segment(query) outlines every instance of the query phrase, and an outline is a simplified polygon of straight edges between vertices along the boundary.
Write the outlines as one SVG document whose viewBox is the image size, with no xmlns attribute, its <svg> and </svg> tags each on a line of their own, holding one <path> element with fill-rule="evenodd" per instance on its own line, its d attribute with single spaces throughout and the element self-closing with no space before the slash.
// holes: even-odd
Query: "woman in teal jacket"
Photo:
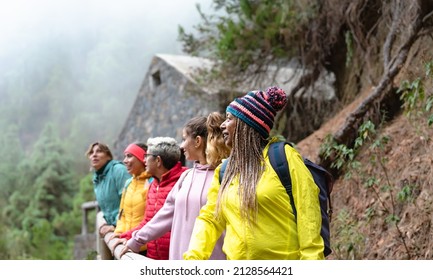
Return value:
<svg viewBox="0 0 433 280">
<path fill-rule="evenodd" d="M 99 142 L 95 142 L 89 146 L 89 148 L 86 154 L 90 161 L 91 165 L 94 170 L 93 178 L 94 190 L 97 202 L 103 214 L 106 224 L 102 225 L 99 229 L 101 236 L 105 236 L 106 233 L 115 230 L 119 209 L 120 202 L 123 188 L 125 183 L 131 176 L 122 162 L 114 160 L 111 152 L 107 145 Z"/>
</svg>

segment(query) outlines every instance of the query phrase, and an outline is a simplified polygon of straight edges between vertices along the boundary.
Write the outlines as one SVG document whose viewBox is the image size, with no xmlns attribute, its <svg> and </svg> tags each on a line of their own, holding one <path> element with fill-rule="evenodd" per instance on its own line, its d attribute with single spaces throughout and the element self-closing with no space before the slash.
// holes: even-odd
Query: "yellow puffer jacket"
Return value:
<svg viewBox="0 0 433 280">
<path fill-rule="evenodd" d="M 130 181 L 129 185 L 125 186 L 123 190 L 119 210 L 119 216 L 116 228 L 114 233 L 122 233 L 134 228 L 136 226 L 142 221 L 144 216 L 146 203 L 146 199 L 149 185 L 149 179 L 151 176 L 145 171 L 138 176 L 133 176 L 131 181 Z"/>
<path fill-rule="evenodd" d="M 184 253 L 184 259 L 208 259 L 216 242 L 223 231 L 226 230 L 223 249 L 229 260 L 261 259 L 295 260 L 302 259 L 323 259 L 324 242 L 320 234 L 321 224 L 321 214 L 318 196 L 319 189 L 314 182 L 312 176 L 299 153 L 289 145 L 285 145 L 286 156 L 288 161 L 292 180 L 293 195 L 297 209 L 297 223 L 295 220 L 288 196 L 276 173 L 270 164 L 268 155 L 269 143 L 263 151 L 265 159 L 266 168 L 256 188 L 258 206 L 257 221 L 250 225 L 245 221 L 240 219 L 238 188 L 238 182 L 237 177 L 232 181 L 222 202 L 221 213 L 221 219 L 215 219 L 215 212 L 219 186 L 219 172 L 221 164 L 216 170 L 208 196 L 207 204 L 201 209 L 199 216 L 196 220 L 188 251 Z M 273 138 L 270 142 L 276 142 L 277 138 Z"/>
</svg>

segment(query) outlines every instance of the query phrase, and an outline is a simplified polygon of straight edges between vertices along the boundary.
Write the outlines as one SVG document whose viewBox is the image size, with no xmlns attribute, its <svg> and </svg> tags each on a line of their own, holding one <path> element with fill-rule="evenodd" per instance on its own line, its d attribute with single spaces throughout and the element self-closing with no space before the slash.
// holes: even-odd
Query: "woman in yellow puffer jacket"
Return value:
<svg viewBox="0 0 433 280">
<path fill-rule="evenodd" d="M 126 181 L 122 194 L 119 210 L 119 215 L 116 228 L 115 227 L 114 235 L 110 238 L 120 237 L 122 233 L 127 232 L 135 227 L 143 220 L 146 204 L 146 199 L 150 183 L 152 179 L 150 175 L 145 170 L 145 164 L 144 160 L 147 149 L 147 145 L 142 143 L 132 143 L 124 150 L 124 159 L 123 161 L 128 171 L 133 177 Z M 144 246 L 141 250 L 142 251 L 146 250 Z"/>
<path fill-rule="evenodd" d="M 291 175 L 293 195 L 297 209 L 297 220 L 296 220 L 286 191 L 269 161 L 268 152 L 269 144 L 279 140 L 275 138 L 269 138 L 269 133 L 272 128 L 276 112 L 284 108 L 287 102 L 286 94 L 281 88 L 271 87 L 265 91 L 250 92 L 242 98 L 236 98 L 226 109 L 226 119 L 221 126 L 226 145 L 232 148 L 229 161 L 220 185 L 219 174 L 220 165 L 215 171 L 211 187 L 208 193 L 207 204 L 202 208 L 196 221 L 188 249 L 183 256 L 185 260 L 208 259 L 216 241 L 225 229 L 223 250 L 229 260 L 267 259 L 288 260 L 307 259 L 324 260 L 324 243 L 320 234 L 321 226 L 321 213 L 319 201 L 319 190 L 299 153 L 288 145 L 284 145 Z"/>
</svg>

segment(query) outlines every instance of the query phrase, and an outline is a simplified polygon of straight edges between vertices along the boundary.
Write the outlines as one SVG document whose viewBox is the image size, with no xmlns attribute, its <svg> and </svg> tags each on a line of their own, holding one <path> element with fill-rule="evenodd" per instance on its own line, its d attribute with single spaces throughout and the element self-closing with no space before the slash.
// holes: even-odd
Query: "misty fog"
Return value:
<svg viewBox="0 0 433 280">
<path fill-rule="evenodd" d="M 190 32 L 195 24 L 199 23 L 200 16 L 195 6 L 198 2 L 204 12 L 211 12 L 212 0 L 168 0 L 154 1 L 124 0 L 120 1 L 84 0 L 67 1 L 61 0 L 16 0 L 12 1 L 0 0 L 0 131 L 8 131 L 18 137 L 23 149 L 30 149 L 48 122 L 54 124 L 58 129 L 60 138 L 69 144 L 72 154 L 77 157 L 82 157 L 88 144 L 96 140 L 100 140 L 112 144 L 117 136 L 131 108 L 151 59 L 157 53 L 181 54 L 181 45 L 177 40 L 179 24 Z"/>
</svg>

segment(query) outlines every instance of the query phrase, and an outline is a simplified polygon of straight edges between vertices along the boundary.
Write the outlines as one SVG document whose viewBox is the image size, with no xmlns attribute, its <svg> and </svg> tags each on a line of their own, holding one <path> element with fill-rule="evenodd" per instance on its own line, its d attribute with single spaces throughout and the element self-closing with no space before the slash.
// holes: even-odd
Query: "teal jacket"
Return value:
<svg viewBox="0 0 433 280">
<path fill-rule="evenodd" d="M 114 160 L 110 160 L 102 170 L 94 172 L 93 176 L 94 192 L 100 208 L 107 223 L 107 224 L 116 226 L 117 219 L 122 192 L 125 183 L 131 176 L 122 162 Z"/>
</svg>

